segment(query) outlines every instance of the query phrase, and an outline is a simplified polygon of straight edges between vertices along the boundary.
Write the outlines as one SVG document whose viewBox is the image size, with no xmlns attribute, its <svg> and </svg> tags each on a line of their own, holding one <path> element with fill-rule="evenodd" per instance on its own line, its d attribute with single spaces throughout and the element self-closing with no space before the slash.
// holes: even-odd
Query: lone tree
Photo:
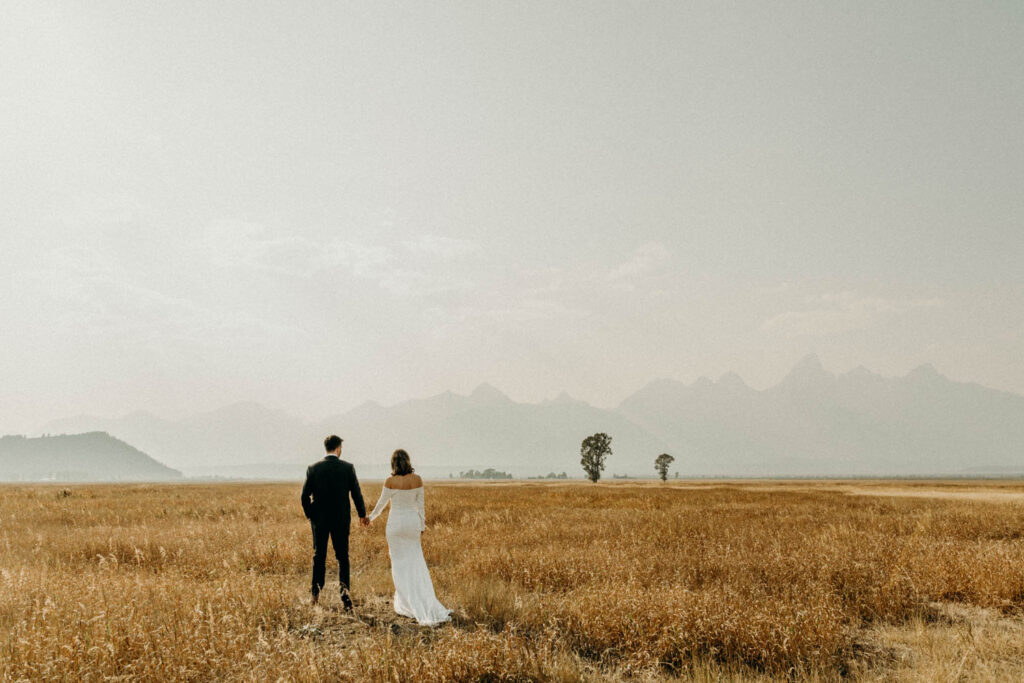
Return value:
<svg viewBox="0 0 1024 683">
<path fill-rule="evenodd" d="M 662 481 L 666 481 L 667 479 L 669 467 L 674 460 L 674 457 L 666 453 L 664 453 L 656 457 L 655 464 L 655 469 L 658 473 Z"/>
<path fill-rule="evenodd" d="M 581 445 L 581 464 L 588 478 L 595 483 L 599 480 L 605 465 L 605 458 L 612 453 L 611 444 L 611 437 L 604 433 L 597 433 L 584 439 Z"/>
</svg>

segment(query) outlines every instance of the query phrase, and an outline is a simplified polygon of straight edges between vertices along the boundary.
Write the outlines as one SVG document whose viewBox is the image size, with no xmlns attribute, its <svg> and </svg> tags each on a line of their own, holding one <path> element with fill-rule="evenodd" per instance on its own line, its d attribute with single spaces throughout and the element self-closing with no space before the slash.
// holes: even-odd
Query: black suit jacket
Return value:
<svg viewBox="0 0 1024 683">
<path fill-rule="evenodd" d="M 305 516 L 315 524 L 326 523 L 339 523 L 347 525 L 350 523 L 350 494 L 360 518 L 367 516 L 360 488 L 353 465 L 334 456 L 328 456 L 308 467 L 301 500 Z"/>
</svg>

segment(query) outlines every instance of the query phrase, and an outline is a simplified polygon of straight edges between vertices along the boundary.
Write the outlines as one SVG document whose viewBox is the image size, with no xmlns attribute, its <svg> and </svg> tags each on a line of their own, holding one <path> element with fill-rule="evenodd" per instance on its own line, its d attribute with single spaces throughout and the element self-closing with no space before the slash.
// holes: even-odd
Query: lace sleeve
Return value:
<svg viewBox="0 0 1024 683">
<path fill-rule="evenodd" d="M 393 495 L 394 490 L 384 486 L 379 498 L 373 510 L 369 516 L 369 520 L 374 520 L 381 514 Z"/>
<path fill-rule="evenodd" d="M 417 491 L 415 496 L 417 512 L 420 520 L 421 531 L 425 530 L 426 527 L 425 522 L 425 514 L 424 491 L 423 487 L 420 487 Z"/>
</svg>

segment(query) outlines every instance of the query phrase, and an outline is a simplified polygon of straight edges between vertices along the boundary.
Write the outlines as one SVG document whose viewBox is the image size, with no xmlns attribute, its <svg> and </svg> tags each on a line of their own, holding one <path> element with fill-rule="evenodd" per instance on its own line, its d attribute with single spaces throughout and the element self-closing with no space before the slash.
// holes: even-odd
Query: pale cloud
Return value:
<svg viewBox="0 0 1024 683">
<path fill-rule="evenodd" d="M 638 247 L 627 260 L 612 269 L 608 275 L 609 280 L 618 280 L 643 275 L 657 270 L 667 264 L 671 258 L 671 252 L 666 246 L 658 242 L 647 242 Z"/>
<path fill-rule="evenodd" d="M 833 305 L 845 310 L 862 310 L 880 313 L 896 313 L 918 308 L 933 308 L 943 305 L 944 301 L 938 298 L 910 299 L 863 296 L 853 291 L 847 291 L 825 293 L 816 297 L 811 297 L 810 302 L 819 301 L 826 304 Z"/>
<path fill-rule="evenodd" d="M 454 273 L 404 268 L 392 268 L 379 273 L 373 278 L 380 287 L 393 295 L 411 297 L 432 295 L 468 289 L 473 286 L 472 280 Z"/>
<path fill-rule="evenodd" d="M 476 335 L 485 330 L 503 332 L 509 329 L 554 324 L 562 324 L 576 321 L 589 315 L 587 311 L 549 299 L 533 298 L 526 298 L 506 306 L 480 307 L 465 306 L 446 308 L 433 306 L 424 312 L 433 323 L 434 336 L 440 338 Z"/>
<path fill-rule="evenodd" d="M 106 332 L 132 336 L 138 339 L 150 339 L 155 342 L 175 340 L 202 345 L 218 345 L 240 338 L 270 341 L 306 335 L 303 331 L 292 326 L 270 321 L 243 311 L 231 310 L 217 310 L 198 304 L 192 300 L 171 295 L 148 287 L 113 279 L 95 280 L 88 289 L 103 313 L 102 322 Z"/>
<path fill-rule="evenodd" d="M 404 246 L 411 251 L 424 253 L 446 259 L 462 257 L 473 253 L 479 250 L 479 245 L 473 241 L 453 238 L 445 236 L 428 234 L 403 242 Z"/>
<path fill-rule="evenodd" d="M 917 309 L 935 308 L 944 305 L 943 300 L 936 298 L 917 299 L 865 296 L 853 291 L 823 293 L 807 297 L 806 301 L 813 308 L 786 311 L 775 315 L 765 320 L 760 327 L 761 332 L 785 337 L 828 336 L 871 328 L 894 315 Z"/>
<path fill-rule="evenodd" d="M 321 245 L 301 236 L 267 236 L 261 225 L 239 221 L 219 221 L 205 228 L 203 236 L 193 246 L 199 254 L 205 255 L 214 266 L 224 268 L 246 268 L 299 276 L 308 276 L 330 264 L 329 259 Z"/>
<path fill-rule="evenodd" d="M 113 255 L 87 244 L 79 244 L 67 243 L 50 249 L 44 254 L 40 254 L 26 262 L 19 264 L 21 270 L 28 274 L 41 277 L 93 277 L 112 274 L 117 271 L 120 261 Z"/>
<path fill-rule="evenodd" d="M 318 241 L 302 236 L 269 236 L 261 226 L 245 222 L 223 221 L 211 225 L 197 245 L 216 267 L 251 269 L 303 279 L 310 279 L 326 272 L 340 271 L 354 278 L 372 282 L 384 290 L 396 296 L 421 296 L 469 288 L 472 282 L 454 270 L 450 264 L 440 265 L 435 260 L 439 258 L 445 261 L 472 253 L 478 249 L 477 245 L 469 241 L 430 235 L 407 241 L 396 247 L 384 244 L 373 244 L 341 239 Z"/>
<path fill-rule="evenodd" d="M 317 250 L 317 254 L 309 266 L 309 271 L 316 272 L 336 268 L 341 268 L 347 271 L 354 277 L 379 280 L 387 279 L 389 270 L 395 268 L 397 257 L 393 250 L 385 246 L 364 244 L 348 241 L 336 240 L 328 243 Z"/>
<path fill-rule="evenodd" d="M 67 254 L 53 253 L 53 265 L 28 269 L 16 275 L 21 294 L 53 313 L 48 319 L 44 334 L 101 348 L 120 349 L 152 349 L 158 353 L 171 352 L 191 355 L 219 348 L 263 348 L 267 350 L 308 338 L 308 334 L 300 328 L 242 310 L 214 308 L 202 305 L 189 298 L 168 293 L 108 271 L 98 262 L 81 260 L 81 250 L 73 249 L 70 265 Z"/>
<path fill-rule="evenodd" d="M 150 210 L 135 196 L 125 193 L 115 193 L 108 195 L 104 194 L 79 196 L 71 202 L 69 206 L 59 207 L 44 216 L 44 220 L 68 229 L 79 230 L 85 227 L 120 225 L 138 223 Z"/>
<path fill-rule="evenodd" d="M 276 339 L 305 334 L 297 328 L 234 310 L 222 311 L 201 305 L 189 298 L 161 291 L 143 282 L 135 282 L 125 274 L 119 260 L 108 253 L 87 246 L 69 245 L 50 252 L 44 261 L 35 263 L 17 275 L 27 295 L 56 306 L 60 313 L 51 324 L 67 333 L 78 335 L 99 335 L 126 341 L 187 340 L 204 344 L 257 333 L 261 338 Z"/>
<path fill-rule="evenodd" d="M 776 283 L 761 286 L 757 288 L 759 293 L 770 296 L 775 296 L 785 294 L 793 290 L 794 286 L 792 282 L 788 281 L 781 281 Z"/>
<path fill-rule="evenodd" d="M 556 301 L 536 299 L 527 299 L 509 307 L 492 309 L 483 313 L 483 317 L 497 324 L 519 324 L 543 321 L 565 321 L 577 319 L 586 315 L 585 311 L 565 305 Z"/>
</svg>

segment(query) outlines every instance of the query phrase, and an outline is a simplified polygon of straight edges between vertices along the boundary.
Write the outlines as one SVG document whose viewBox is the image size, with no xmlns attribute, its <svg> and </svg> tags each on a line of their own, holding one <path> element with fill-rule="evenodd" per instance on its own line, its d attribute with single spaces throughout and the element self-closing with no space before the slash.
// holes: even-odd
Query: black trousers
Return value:
<svg viewBox="0 0 1024 683">
<path fill-rule="evenodd" d="M 311 522 L 314 550 L 312 584 L 312 595 L 318 595 L 325 582 L 327 552 L 329 538 L 332 542 L 334 551 L 339 567 L 339 582 L 342 595 L 347 597 L 350 578 L 349 553 L 348 553 L 350 520 Z"/>
</svg>

